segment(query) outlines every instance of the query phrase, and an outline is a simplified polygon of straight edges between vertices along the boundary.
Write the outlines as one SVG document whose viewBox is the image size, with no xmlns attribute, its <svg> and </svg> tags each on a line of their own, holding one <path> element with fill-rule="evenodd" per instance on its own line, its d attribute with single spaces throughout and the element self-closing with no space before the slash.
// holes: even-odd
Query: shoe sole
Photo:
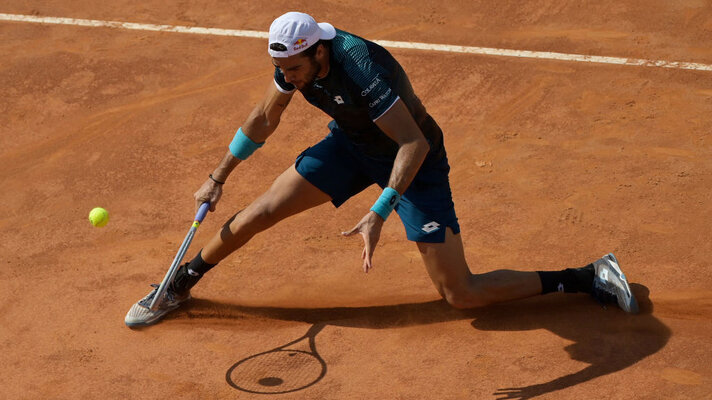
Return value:
<svg viewBox="0 0 712 400">
<path fill-rule="evenodd" d="M 606 260 L 610 270 L 614 272 L 617 282 L 612 282 L 618 287 L 622 286 L 622 290 L 630 296 L 627 296 L 629 300 L 621 302 L 619 299 L 618 303 L 619 307 L 628 313 L 637 314 L 639 311 L 639 307 L 636 299 L 628 283 L 625 275 L 621 270 L 619 262 L 612 252 L 602 258 Z"/>
</svg>

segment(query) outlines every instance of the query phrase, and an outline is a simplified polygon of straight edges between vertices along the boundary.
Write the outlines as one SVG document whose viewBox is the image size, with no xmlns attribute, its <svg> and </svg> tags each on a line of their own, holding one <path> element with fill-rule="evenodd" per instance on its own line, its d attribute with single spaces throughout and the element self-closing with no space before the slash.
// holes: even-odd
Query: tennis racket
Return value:
<svg viewBox="0 0 712 400">
<path fill-rule="evenodd" d="M 169 284 L 173 281 L 179 265 L 192 241 L 198 227 L 205 217 L 209 209 L 209 201 L 201 204 L 198 211 L 195 216 L 194 221 L 188 233 L 182 243 L 168 271 L 164 277 L 150 305 L 149 309 L 155 311 L 158 309 Z"/>
</svg>

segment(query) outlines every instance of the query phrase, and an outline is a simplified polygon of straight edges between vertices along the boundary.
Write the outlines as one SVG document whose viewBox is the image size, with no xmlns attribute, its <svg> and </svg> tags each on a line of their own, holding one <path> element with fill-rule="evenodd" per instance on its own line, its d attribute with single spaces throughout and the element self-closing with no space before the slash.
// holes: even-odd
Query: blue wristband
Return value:
<svg viewBox="0 0 712 400">
<path fill-rule="evenodd" d="M 386 187 L 378 199 L 375 203 L 370 210 L 373 211 L 381 217 L 385 221 L 389 215 L 399 202 L 401 197 L 399 193 L 394 189 L 390 187 Z"/>
<path fill-rule="evenodd" d="M 244 134 L 241 128 L 239 128 L 229 146 L 230 151 L 235 157 L 240 159 L 244 161 L 256 150 L 264 145 L 264 143 L 256 143 Z"/>
</svg>

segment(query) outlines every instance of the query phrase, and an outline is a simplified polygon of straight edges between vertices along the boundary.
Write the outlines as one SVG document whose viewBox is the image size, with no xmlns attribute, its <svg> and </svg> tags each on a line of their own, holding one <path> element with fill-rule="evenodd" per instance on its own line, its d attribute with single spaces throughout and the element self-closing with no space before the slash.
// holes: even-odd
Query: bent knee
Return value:
<svg viewBox="0 0 712 400">
<path fill-rule="evenodd" d="M 441 293 L 442 297 L 453 307 L 459 309 L 465 309 L 483 307 L 490 304 L 485 297 L 476 292 L 458 288 L 442 288 Z"/>
</svg>

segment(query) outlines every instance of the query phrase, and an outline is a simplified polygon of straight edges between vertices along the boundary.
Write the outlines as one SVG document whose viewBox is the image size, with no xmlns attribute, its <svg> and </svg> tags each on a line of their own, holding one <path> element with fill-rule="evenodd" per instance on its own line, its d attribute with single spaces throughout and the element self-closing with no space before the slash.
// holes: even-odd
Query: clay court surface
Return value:
<svg viewBox="0 0 712 400">
<path fill-rule="evenodd" d="M 0 25 L 0 203 L 5 211 L 0 217 L 0 398 L 15 399 L 496 399 L 702 399 L 712 394 L 712 240 L 712 72 L 398 49 L 391 50 L 404 67 L 425 106 L 443 128 L 451 167 L 450 179 L 469 266 L 473 272 L 505 269 L 538 270 L 583 266 L 612 250 L 634 285 L 643 313 L 633 317 L 612 306 L 605 310 L 587 296 L 554 294 L 477 310 L 457 311 L 441 301 L 397 216 L 386 222 L 370 274 L 361 272 L 361 239 L 339 236 L 358 222 L 381 191 L 373 186 L 337 210 L 328 204 L 294 217 L 257 237 L 211 272 L 193 289 L 193 301 L 155 326 L 135 331 L 123 326 L 126 310 L 162 278 L 195 216 L 192 196 L 223 156 L 234 133 L 273 80 L 266 39 L 228 37 L 2 21 Z M 426 1 L 256 2 L 211 0 L 203 3 L 117 0 L 111 4 L 60 0 L 33 2 L 5 0 L 0 13 L 264 31 L 283 12 L 298 9 L 365 38 L 712 64 L 712 5 L 706 1 Z M 190 259 L 227 219 L 264 191 L 298 154 L 326 134 L 329 119 L 297 94 L 269 142 L 231 175 L 218 209 L 204 220 L 186 257 Z M 310 329 L 327 373 L 312 385 L 314 370 L 291 376 L 248 376 L 233 368 L 239 361 L 303 337 Z M 85 217 L 97 205 L 109 209 L 111 220 L 106 228 L 93 228 Z M 239 388 L 269 391 L 298 387 L 308 386 L 285 394 L 253 394 Z"/>
</svg>

